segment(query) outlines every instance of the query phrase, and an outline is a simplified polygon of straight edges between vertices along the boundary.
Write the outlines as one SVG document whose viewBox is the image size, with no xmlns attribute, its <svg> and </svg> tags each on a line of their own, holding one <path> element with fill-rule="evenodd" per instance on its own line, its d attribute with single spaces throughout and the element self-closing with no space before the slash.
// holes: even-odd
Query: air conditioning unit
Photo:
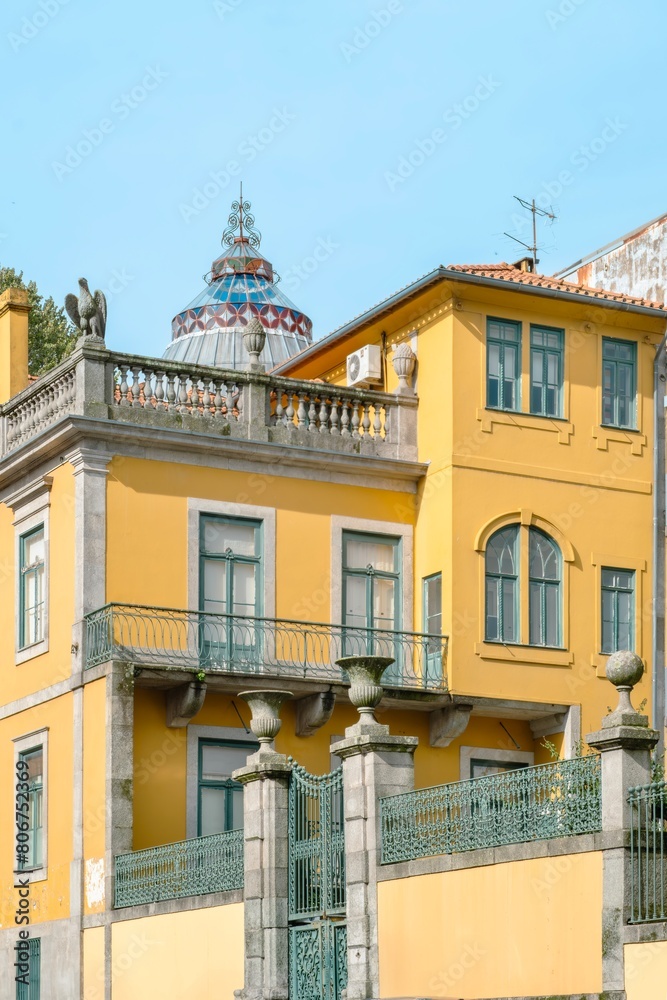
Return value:
<svg viewBox="0 0 667 1000">
<path fill-rule="evenodd" d="M 382 382 L 381 362 L 381 349 L 379 345 L 367 345 L 347 356 L 347 383 L 348 387 Z"/>
</svg>

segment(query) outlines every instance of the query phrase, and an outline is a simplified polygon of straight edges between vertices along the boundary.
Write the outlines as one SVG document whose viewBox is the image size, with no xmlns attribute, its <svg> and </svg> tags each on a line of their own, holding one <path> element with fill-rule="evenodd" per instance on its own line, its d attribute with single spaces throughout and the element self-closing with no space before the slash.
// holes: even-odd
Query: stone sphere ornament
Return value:
<svg viewBox="0 0 667 1000">
<path fill-rule="evenodd" d="M 282 704 L 293 697 L 293 692 L 281 690 L 251 690 L 238 693 L 239 697 L 246 701 L 250 708 L 252 715 L 250 727 L 260 744 L 260 751 L 265 748 L 273 749 L 274 740 L 281 728 L 281 720 L 279 715 Z"/>
<path fill-rule="evenodd" d="M 609 656 L 606 667 L 606 677 L 617 689 L 619 696 L 618 705 L 614 712 L 603 720 L 603 729 L 615 725 L 647 725 L 646 717 L 637 712 L 631 703 L 630 694 L 643 675 L 644 667 L 642 660 L 634 651 L 617 651 Z"/>
</svg>

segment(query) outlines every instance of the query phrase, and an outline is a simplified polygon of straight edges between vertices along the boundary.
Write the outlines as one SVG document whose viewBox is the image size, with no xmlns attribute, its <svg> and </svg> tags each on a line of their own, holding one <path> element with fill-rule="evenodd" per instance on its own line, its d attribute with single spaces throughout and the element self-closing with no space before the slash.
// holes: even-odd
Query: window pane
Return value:
<svg viewBox="0 0 667 1000">
<path fill-rule="evenodd" d="M 29 811 L 28 817 L 29 829 L 29 851 L 26 857 L 26 866 L 30 868 L 40 867 L 43 863 L 43 748 L 39 747 L 21 754 L 21 758 L 28 766 L 28 789 Z"/>
<path fill-rule="evenodd" d="M 208 553 L 224 554 L 229 548 L 235 555 L 248 556 L 254 556 L 256 552 L 256 545 L 257 525 L 241 522 L 226 522 L 222 520 L 213 518 L 205 518 L 204 522 L 203 537 L 203 548 Z"/>
<path fill-rule="evenodd" d="M 204 563 L 204 579 L 203 610 L 208 612 L 225 613 L 227 609 L 227 591 L 226 587 L 227 571 L 227 564 L 225 560 L 206 559 Z"/>
<path fill-rule="evenodd" d="M 395 581 L 380 578 L 376 578 L 373 582 L 373 607 L 374 627 L 379 628 L 394 629 L 395 613 Z"/>
<path fill-rule="evenodd" d="M 231 829 L 242 829 L 244 825 L 243 802 L 243 787 L 230 789 L 229 793 L 231 797 Z"/>
<path fill-rule="evenodd" d="M 425 631 L 432 634 L 441 634 L 442 626 L 442 578 L 440 574 L 427 579 L 425 582 L 425 617 L 424 619 Z"/>
<path fill-rule="evenodd" d="M 516 542 L 518 535 L 518 529 L 514 526 L 510 526 L 495 533 L 492 537 L 487 547 L 487 572 L 515 575 L 516 570 Z"/>
<path fill-rule="evenodd" d="M 209 744 L 202 744 L 201 749 L 201 780 L 221 780 L 230 777 L 233 771 L 245 765 L 248 754 L 254 749 L 254 744 L 248 748 Z"/>
<path fill-rule="evenodd" d="M 491 578 L 486 580 L 486 638 L 494 640 L 499 638 L 499 615 L 498 600 L 499 580 Z"/>
<path fill-rule="evenodd" d="M 539 645 L 543 644 L 542 620 L 542 600 L 543 584 L 531 582 L 529 593 L 529 643 L 532 645 Z"/>
<path fill-rule="evenodd" d="M 23 568 L 34 566 L 44 563 L 44 530 L 41 528 L 24 537 L 24 547 Z"/>
<path fill-rule="evenodd" d="M 560 632 L 560 590 L 559 586 L 546 584 L 545 618 L 544 641 L 547 646 L 557 646 L 561 643 Z"/>
<path fill-rule="evenodd" d="M 366 598 L 368 577 L 347 576 L 345 590 L 345 624 L 354 627 L 367 627 L 367 609 Z"/>
<path fill-rule="evenodd" d="M 516 612 L 515 601 L 516 589 L 514 580 L 503 579 L 501 592 L 502 598 L 502 637 L 504 641 L 509 642 L 516 641 L 515 628 L 515 616 Z"/>
<path fill-rule="evenodd" d="M 200 790 L 200 835 L 205 836 L 224 831 L 226 827 L 226 802 L 227 790 L 223 788 L 208 787 L 204 786 Z"/>
<path fill-rule="evenodd" d="M 395 572 L 395 557 L 396 545 L 392 542 L 382 542 L 372 539 L 360 537 L 347 537 L 345 541 L 345 565 L 350 568 L 360 568 L 364 569 L 368 566 L 382 572 Z"/>
<path fill-rule="evenodd" d="M 559 550 L 554 542 L 539 531 L 531 528 L 529 553 L 530 565 L 530 576 L 538 580 L 560 580 Z"/>
<path fill-rule="evenodd" d="M 256 564 L 240 563 L 235 562 L 232 567 L 233 577 L 233 597 L 232 612 L 236 615 L 248 615 L 253 616 L 257 614 L 256 601 L 256 577 L 258 568 Z"/>
</svg>

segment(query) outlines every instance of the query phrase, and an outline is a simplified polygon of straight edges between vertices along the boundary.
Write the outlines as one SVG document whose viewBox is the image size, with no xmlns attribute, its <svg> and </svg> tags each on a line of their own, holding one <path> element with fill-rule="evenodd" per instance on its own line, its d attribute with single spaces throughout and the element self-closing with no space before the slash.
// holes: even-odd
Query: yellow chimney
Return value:
<svg viewBox="0 0 667 1000">
<path fill-rule="evenodd" d="M 0 295 L 0 403 L 6 402 L 28 386 L 28 317 L 30 309 L 27 290 L 10 287 Z"/>
</svg>

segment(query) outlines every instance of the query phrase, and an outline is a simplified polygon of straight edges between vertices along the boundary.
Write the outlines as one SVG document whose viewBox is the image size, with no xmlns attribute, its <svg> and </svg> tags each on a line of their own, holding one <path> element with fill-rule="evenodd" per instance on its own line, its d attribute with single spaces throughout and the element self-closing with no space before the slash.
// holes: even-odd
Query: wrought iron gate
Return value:
<svg viewBox="0 0 667 1000">
<path fill-rule="evenodd" d="M 342 770 L 338 769 L 324 776 L 312 775 L 299 765 L 293 764 L 289 794 L 289 846 L 290 1000 L 340 1000 L 341 992 L 347 985 L 347 934 L 344 920 L 346 897 Z"/>
</svg>

